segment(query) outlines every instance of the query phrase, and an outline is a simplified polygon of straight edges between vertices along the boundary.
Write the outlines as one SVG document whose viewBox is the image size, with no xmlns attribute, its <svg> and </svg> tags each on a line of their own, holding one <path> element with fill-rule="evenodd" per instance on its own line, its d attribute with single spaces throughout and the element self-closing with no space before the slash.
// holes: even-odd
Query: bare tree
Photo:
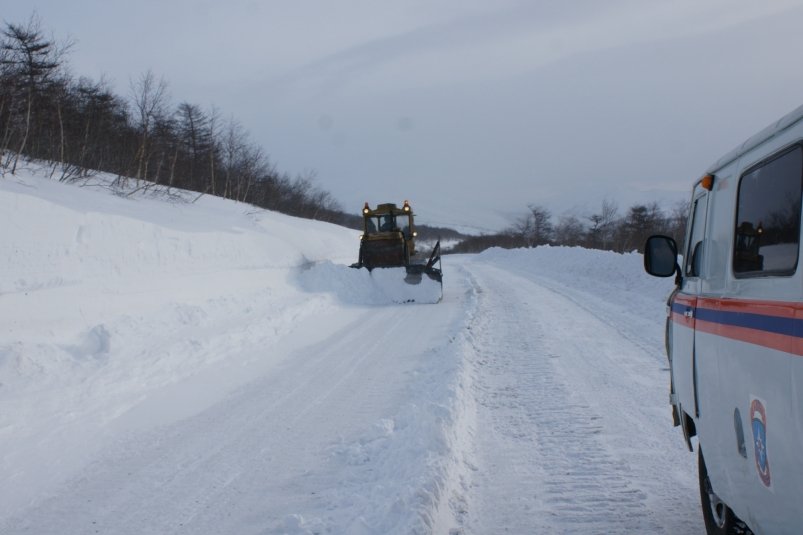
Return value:
<svg viewBox="0 0 803 535">
<path fill-rule="evenodd" d="M 12 131 L 12 123 L 14 115 L 11 111 L 15 101 L 16 70 L 15 65 L 11 58 L 11 47 L 9 43 L 3 42 L 0 45 L 0 118 L 4 118 L 4 126 L 2 136 L 0 136 L 0 165 L 2 165 L 3 155 L 8 149 Z"/>
<path fill-rule="evenodd" d="M 148 70 L 135 81 L 130 82 L 132 101 L 135 112 L 135 119 L 140 138 L 136 159 L 137 168 L 136 173 L 137 186 L 141 180 L 147 179 L 147 165 L 149 153 L 149 138 L 157 117 L 165 115 L 165 108 L 168 97 L 167 92 L 167 82 L 161 77 L 158 81 L 152 71 Z"/>
<path fill-rule="evenodd" d="M 680 246 L 685 238 L 687 220 L 689 213 L 689 201 L 682 200 L 675 203 L 670 210 L 667 219 L 667 233 L 676 240 L 676 241 Z"/>
<path fill-rule="evenodd" d="M 530 213 L 532 220 L 532 230 L 531 239 L 533 246 L 541 245 L 549 243 L 552 238 L 553 233 L 552 216 L 551 212 L 545 207 L 538 205 L 529 205 Z"/>
<path fill-rule="evenodd" d="M 198 105 L 182 102 L 178 106 L 174 115 L 176 124 L 175 133 L 179 140 L 179 150 L 183 157 L 185 180 L 188 185 L 199 191 L 204 191 L 210 186 L 205 178 L 206 172 L 206 155 L 210 149 L 211 141 L 210 137 L 209 118 Z"/>
<path fill-rule="evenodd" d="M 527 212 L 518 218 L 508 230 L 508 234 L 520 239 L 523 244 L 528 247 L 532 247 L 532 242 L 530 241 L 533 231 L 533 223 L 531 215 Z"/>
<path fill-rule="evenodd" d="M 217 175 L 216 171 L 218 166 L 220 146 L 220 128 L 221 122 L 219 110 L 214 106 L 212 106 L 208 115 L 209 119 L 206 135 L 209 143 L 208 148 L 209 182 L 209 189 L 213 195 L 219 195 L 216 184 Z"/>
<path fill-rule="evenodd" d="M 510 233 L 522 240 L 527 247 L 532 247 L 549 243 L 552 238 L 553 233 L 552 216 L 550 211 L 542 206 L 532 204 L 528 206 L 529 212 L 518 219 L 510 230 Z"/>
<path fill-rule="evenodd" d="M 228 121 L 225 127 L 223 139 L 224 195 L 225 196 L 233 188 L 232 183 L 236 181 L 239 183 L 238 176 L 239 178 L 238 168 L 243 159 L 246 148 L 246 141 L 247 137 L 244 129 L 241 124 L 232 117 Z M 239 201 L 239 193 L 237 197 Z"/>
<path fill-rule="evenodd" d="M 587 245 L 592 248 L 596 248 L 606 250 L 612 246 L 614 234 L 618 217 L 618 207 L 615 202 L 604 198 L 600 213 L 593 214 L 588 218 L 591 224 L 587 237 Z"/>
<path fill-rule="evenodd" d="M 554 238 L 556 245 L 577 246 L 583 244 L 585 240 L 586 228 L 579 218 L 573 215 L 563 215 L 554 229 Z"/>
<path fill-rule="evenodd" d="M 665 232 L 666 219 L 657 202 L 653 202 L 647 205 L 639 204 L 631 206 L 627 214 L 620 224 L 616 234 L 616 250 L 623 252 L 634 250 L 642 252 L 645 241 L 649 235 Z"/>
<path fill-rule="evenodd" d="M 260 147 L 253 145 L 245 145 L 244 150 L 242 151 L 236 183 L 235 199 L 243 202 L 248 199 L 252 189 L 260 177 L 271 173 L 275 174 L 275 170 L 270 164 L 267 158 Z"/>
<path fill-rule="evenodd" d="M 12 175 L 16 170 L 19 156 L 25 152 L 31 130 L 32 116 L 34 109 L 34 100 L 46 86 L 61 64 L 61 59 L 72 44 L 68 42 L 59 47 L 54 42 L 43 37 L 38 16 L 34 13 L 25 26 L 7 23 L 2 33 L 5 38 L 0 45 L 2 52 L 0 58 L 6 83 L 10 83 L 17 94 L 10 99 L 10 103 L 22 101 L 23 108 L 19 111 L 22 116 L 20 138 L 11 169 Z M 7 143 L 10 139 L 10 131 L 3 137 Z M 11 123 L 7 123 L 7 129 L 11 127 Z M 8 149 L 6 144 L 1 149 Z"/>
</svg>

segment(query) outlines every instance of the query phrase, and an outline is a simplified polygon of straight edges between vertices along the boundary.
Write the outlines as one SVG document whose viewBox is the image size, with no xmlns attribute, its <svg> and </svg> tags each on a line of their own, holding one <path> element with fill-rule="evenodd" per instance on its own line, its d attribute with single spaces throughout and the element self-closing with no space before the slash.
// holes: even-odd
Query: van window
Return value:
<svg viewBox="0 0 803 535">
<path fill-rule="evenodd" d="M 707 203 L 707 196 L 704 195 L 697 198 L 693 203 L 691 230 L 689 236 L 689 245 L 685 257 L 685 275 L 692 277 L 699 277 L 701 273 L 701 268 L 703 241 L 705 229 L 705 219 Z"/>
<path fill-rule="evenodd" d="M 737 277 L 778 275 L 790 275 L 794 273 L 797 265 L 800 238 L 801 196 L 803 189 L 803 148 L 795 146 L 753 168 L 743 175 L 739 184 L 733 265 L 734 272 Z"/>
</svg>

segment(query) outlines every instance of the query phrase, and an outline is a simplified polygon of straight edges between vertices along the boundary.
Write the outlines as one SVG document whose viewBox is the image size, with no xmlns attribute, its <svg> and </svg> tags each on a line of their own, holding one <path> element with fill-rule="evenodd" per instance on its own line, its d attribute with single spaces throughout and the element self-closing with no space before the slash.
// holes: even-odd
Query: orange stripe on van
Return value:
<svg viewBox="0 0 803 535">
<path fill-rule="evenodd" d="M 700 297 L 677 294 L 671 305 L 671 318 L 674 323 L 703 332 L 769 348 L 803 357 L 803 303 L 793 302 Z M 688 311 L 692 311 L 693 318 L 687 317 Z"/>
<path fill-rule="evenodd" d="M 696 320 L 696 330 L 764 347 L 800 356 L 803 356 L 803 339 L 798 337 L 780 334 L 749 328 L 732 326 L 699 320 Z"/>
</svg>

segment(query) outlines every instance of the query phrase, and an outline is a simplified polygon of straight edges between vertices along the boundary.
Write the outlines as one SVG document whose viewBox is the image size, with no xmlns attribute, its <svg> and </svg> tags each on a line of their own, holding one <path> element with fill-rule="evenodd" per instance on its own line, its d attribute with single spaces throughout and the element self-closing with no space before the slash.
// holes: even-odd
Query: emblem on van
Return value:
<svg viewBox="0 0 803 535">
<path fill-rule="evenodd" d="M 767 425 L 766 410 L 763 401 L 757 398 L 752 398 L 750 408 L 751 424 L 754 446 L 755 462 L 759 477 L 764 485 L 769 488 L 771 487 L 771 478 L 767 447 Z"/>
</svg>

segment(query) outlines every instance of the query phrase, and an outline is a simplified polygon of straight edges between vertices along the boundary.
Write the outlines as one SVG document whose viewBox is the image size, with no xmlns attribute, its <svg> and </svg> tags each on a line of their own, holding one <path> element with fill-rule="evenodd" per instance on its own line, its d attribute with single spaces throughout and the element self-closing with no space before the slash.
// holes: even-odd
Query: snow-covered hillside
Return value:
<svg viewBox="0 0 803 535">
<path fill-rule="evenodd" d="M 670 421 L 662 330 L 664 299 L 672 283 L 643 275 L 640 256 L 552 247 L 444 258 L 444 299 L 439 305 L 397 304 L 373 276 L 347 267 L 357 254 L 357 233 L 331 225 L 288 217 L 216 198 L 191 195 L 114 195 L 103 175 L 85 184 L 66 185 L 40 177 L 30 170 L 0 178 L 0 502 L 0 533 L 295 533 L 684 533 L 701 531 L 694 462 Z"/>
</svg>

